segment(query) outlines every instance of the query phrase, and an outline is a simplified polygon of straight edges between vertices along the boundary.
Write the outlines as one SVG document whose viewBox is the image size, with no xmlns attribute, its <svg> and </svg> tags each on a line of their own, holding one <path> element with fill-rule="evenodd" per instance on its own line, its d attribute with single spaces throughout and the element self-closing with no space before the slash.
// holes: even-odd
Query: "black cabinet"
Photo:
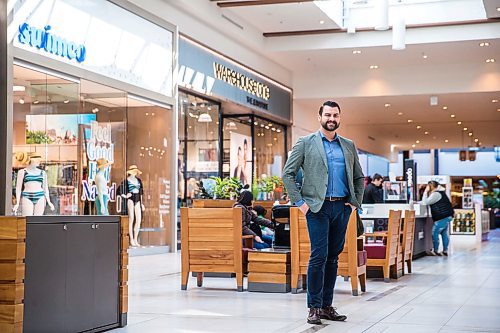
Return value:
<svg viewBox="0 0 500 333">
<path fill-rule="evenodd" d="M 119 294 L 120 226 L 119 217 L 109 216 L 104 217 L 88 216 L 74 217 L 50 216 L 29 217 L 27 221 L 25 290 L 24 323 L 24 333 L 37 332 L 69 332 L 100 331 L 119 326 Z"/>
</svg>

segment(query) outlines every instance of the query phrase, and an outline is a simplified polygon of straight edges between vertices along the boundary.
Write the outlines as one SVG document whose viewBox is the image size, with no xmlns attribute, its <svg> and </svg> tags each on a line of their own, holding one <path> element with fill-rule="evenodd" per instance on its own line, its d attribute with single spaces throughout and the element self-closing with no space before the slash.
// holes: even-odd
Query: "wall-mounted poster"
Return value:
<svg viewBox="0 0 500 333">
<path fill-rule="evenodd" d="M 232 132 L 230 138 L 231 145 L 230 146 L 230 176 L 237 178 L 244 184 L 252 184 L 252 177 L 251 173 L 252 169 L 252 142 L 250 136 L 244 135 L 237 133 Z"/>
<path fill-rule="evenodd" d="M 96 116 L 92 114 L 71 114 L 67 115 L 26 115 L 26 122 L 27 126 L 26 135 L 26 144 L 77 144 L 78 140 L 78 128 L 79 124 L 87 124 L 96 119 Z"/>
</svg>

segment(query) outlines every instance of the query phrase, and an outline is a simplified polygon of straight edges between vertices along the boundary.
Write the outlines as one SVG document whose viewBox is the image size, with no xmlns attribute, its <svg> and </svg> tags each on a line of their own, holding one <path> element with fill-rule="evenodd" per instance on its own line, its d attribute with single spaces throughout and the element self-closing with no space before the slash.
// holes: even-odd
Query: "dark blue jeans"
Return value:
<svg viewBox="0 0 500 333">
<path fill-rule="evenodd" d="M 306 215 L 308 231 L 311 245 L 311 253 L 308 266 L 307 277 L 307 302 L 308 308 L 321 308 L 332 305 L 334 289 L 337 276 L 338 262 L 338 256 L 342 252 L 345 241 L 345 235 L 350 214 L 352 210 L 349 205 L 345 205 L 345 201 L 325 201 L 319 212 L 315 213 L 308 211 Z"/>
</svg>

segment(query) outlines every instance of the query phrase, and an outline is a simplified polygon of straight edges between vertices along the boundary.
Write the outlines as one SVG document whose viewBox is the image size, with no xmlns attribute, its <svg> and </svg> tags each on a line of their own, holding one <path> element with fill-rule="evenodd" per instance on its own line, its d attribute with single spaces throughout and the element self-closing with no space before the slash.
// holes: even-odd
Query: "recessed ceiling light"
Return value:
<svg viewBox="0 0 500 333">
<path fill-rule="evenodd" d="M 444 142 L 447 143 L 450 141 L 447 139 L 445 139 Z"/>
<path fill-rule="evenodd" d="M 499 13 L 500 11 L 500 7 L 497 7 L 496 9 Z"/>
<path fill-rule="evenodd" d="M 474 133 L 470 132 L 469 131 L 468 136 L 472 136 L 473 134 Z"/>
<path fill-rule="evenodd" d="M 494 99 L 493 98 L 492 103 L 498 103 L 498 99 Z"/>
<path fill-rule="evenodd" d="M 481 141 L 480 143 L 479 141 L 478 145 L 482 145 Z"/>
<path fill-rule="evenodd" d="M 368 68 L 373 69 L 378 69 L 378 65 L 370 65 L 370 67 Z"/>
<path fill-rule="evenodd" d="M 410 119 L 407 120 L 408 123 L 412 123 L 414 121 Z"/>
<path fill-rule="evenodd" d="M 321 23 L 321 25 L 325 23 L 325 21 L 324 20 L 320 20 L 319 23 L 320 25 Z"/>
<path fill-rule="evenodd" d="M 423 59 L 427 59 L 428 57 L 424 52 L 422 55 Z"/>
<path fill-rule="evenodd" d="M 24 92 L 26 88 L 24 87 L 26 86 L 14 85 L 13 87 L 13 91 L 16 92 Z"/>
<path fill-rule="evenodd" d="M 474 142 L 478 143 L 476 142 L 479 142 L 479 139 L 475 138 L 474 141 Z"/>
<path fill-rule="evenodd" d="M 355 54 L 361 54 L 361 50 L 353 50 L 352 53 Z"/>
<path fill-rule="evenodd" d="M 478 45 L 481 47 L 489 46 L 490 45 L 489 42 L 482 42 Z"/>
<path fill-rule="evenodd" d="M 442 108 L 443 110 L 447 110 L 449 108 L 447 106 L 443 106 Z"/>
<path fill-rule="evenodd" d="M 383 105 L 386 107 L 390 107 L 392 105 L 388 103 L 387 103 Z"/>
<path fill-rule="evenodd" d="M 466 127 L 464 127 L 463 130 L 466 131 L 469 129 Z"/>
<path fill-rule="evenodd" d="M 24 104 L 25 102 L 26 101 L 22 98 L 20 98 L 19 101 L 20 104 Z"/>
<path fill-rule="evenodd" d="M 493 58 L 489 58 L 491 59 L 486 59 L 486 63 L 494 63 L 495 61 L 495 59 Z"/>
<path fill-rule="evenodd" d="M 416 126 L 417 129 L 421 129 L 422 127 L 419 125 Z"/>
<path fill-rule="evenodd" d="M 69 102 L 69 100 L 64 100 L 63 102 L 64 104 L 68 104 Z"/>
<path fill-rule="evenodd" d="M 414 144 L 412 144 L 413 149 L 415 147 L 417 146 Z"/>
<path fill-rule="evenodd" d="M 418 144 L 421 142 L 418 140 L 416 140 L 415 143 Z"/>
<path fill-rule="evenodd" d="M 33 104 L 39 104 L 39 102 L 40 101 L 37 100 L 33 101 Z"/>
<path fill-rule="evenodd" d="M 430 133 L 427 131 L 425 131 L 424 134 L 427 135 Z"/>
<path fill-rule="evenodd" d="M 463 123 L 460 121 L 458 121 L 457 124 L 460 125 Z"/>
<path fill-rule="evenodd" d="M 455 115 L 453 114 L 450 115 L 451 118 L 455 118 Z"/>
<path fill-rule="evenodd" d="M 500 112 L 500 108 L 499 109 L 498 107 L 497 112 Z"/>
<path fill-rule="evenodd" d="M 398 112 L 398 116 L 404 115 L 403 114 L 403 112 Z"/>
</svg>

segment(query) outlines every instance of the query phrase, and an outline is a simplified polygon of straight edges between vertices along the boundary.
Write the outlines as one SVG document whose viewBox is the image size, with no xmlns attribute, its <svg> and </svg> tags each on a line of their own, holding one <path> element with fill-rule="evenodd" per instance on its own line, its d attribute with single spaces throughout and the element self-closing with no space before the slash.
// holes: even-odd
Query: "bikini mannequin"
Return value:
<svg viewBox="0 0 500 333">
<path fill-rule="evenodd" d="M 107 159 L 103 158 L 97 159 L 97 168 L 98 170 L 96 174 L 94 182 L 95 182 L 97 190 L 97 194 L 95 202 L 96 203 L 97 215 L 109 215 L 108 209 L 109 193 L 107 183 L 107 181 L 105 177 L 105 173 L 106 169 L 110 164 Z"/>
<path fill-rule="evenodd" d="M 131 165 L 127 172 L 128 176 L 127 179 L 122 182 L 121 191 L 121 196 L 127 200 L 127 207 L 129 219 L 130 246 L 140 246 L 138 239 L 142 218 L 142 213 L 145 209 L 143 202 L 143 187 L 141 179 L 136 177 L 143 173 L 138 169 L 136 165 Z"/>
<path fill-rule="evenodd" d="M 51 210 L 56 210 L 50 200 L 46 174 L 43 170 L 39 169 L 38 166 L 40 165 L 41 155 L 34 153 L 29 158 L 29 164 L 26 168 L 22 169 L 18 172 L 16 184 L 16 204 L 13 208 L 14 213 L 17 213 L 20 203 L 22 208 L 21 212 L 23 216 L 43 215 L 47 203 Z"/>
</svg>

